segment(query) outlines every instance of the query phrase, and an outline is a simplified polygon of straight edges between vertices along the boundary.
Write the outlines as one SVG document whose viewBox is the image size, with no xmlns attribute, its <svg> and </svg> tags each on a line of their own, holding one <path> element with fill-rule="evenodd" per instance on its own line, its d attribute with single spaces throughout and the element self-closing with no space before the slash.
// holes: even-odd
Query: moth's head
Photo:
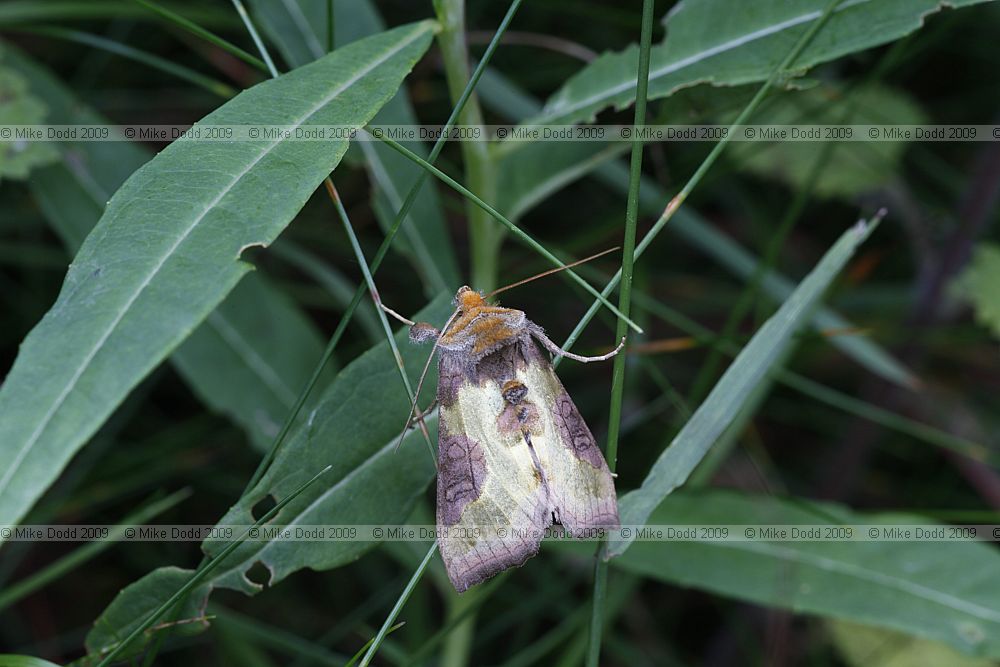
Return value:
<svg viewBox="0 0 1000 667">
<path fill-rule="evenodd" d="M 461 311 L 466 312 L 482 307 L 486 304 L 482 295 L 478 292 L 473 290 L 467 286 L 462 286 L 455 295 L 455 304 Z"/>
<path fill-rule="evenodd" d="M 427 323 L 417 322 L 411 326 L 409 333 L 409 338 L 412 343 L 420 344 L 437 339 L 441 333 L 438 329 Z"/>
</svg>

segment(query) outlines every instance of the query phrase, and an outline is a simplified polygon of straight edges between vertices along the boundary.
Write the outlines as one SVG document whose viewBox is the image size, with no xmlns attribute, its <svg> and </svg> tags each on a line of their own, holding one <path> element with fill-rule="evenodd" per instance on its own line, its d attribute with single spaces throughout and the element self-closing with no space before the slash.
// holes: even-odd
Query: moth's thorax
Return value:
<svg viewBox="0 0 1000 667">
<path fill-rule="evenodd" d="M 440 337 L 438 345 L 445 350 L 466 352 L 476 357 L 480 357 L 525 337 L 528 332 L 528 321 L 523 311 L 489 305 L 479 293 L 463 286 L 457 294 L 455 300 L 460 312 L 449 327 Z"/>
</svg>

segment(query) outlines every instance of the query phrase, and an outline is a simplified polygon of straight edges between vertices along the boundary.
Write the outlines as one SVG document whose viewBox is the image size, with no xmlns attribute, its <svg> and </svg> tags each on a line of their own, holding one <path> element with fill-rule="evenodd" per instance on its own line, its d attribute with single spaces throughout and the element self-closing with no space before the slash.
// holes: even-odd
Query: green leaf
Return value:
<svg viewBox="0 0 1000 667">
<path fill-rule="evenodd" d="M 499 179 L 497 208 L 513 221 L 517 221 L 522 215 L 560 189 L 593 171 L 602 164 L 624 154 L 629 148 L 628 143 L 612 143 L 588 142 L 537 142 L 509 145 L 517 147 L 512 150 L 497 151 Z"/>
<path fill-rule="evenodd" d="M 817 87 L 775 98 L 761 108 L 759 115 L 772 125 L 790 125 L 802 123 L 821 125 L 862 124 L 885 124 L 918 125 L 927 121 L 919 106 L 901 91 L 881 86 L 869 86 L 852 92 L 849 100 L 841 102 L 829 88 Z M 908 142 L 901 140 L 872 142 L 843 142 L 835 147 L 813 190 L 818 196 L 851 198 L 885 185 L 898 173 L 900 159 Z M 743 168 L 766 177 L 778 179 L 797 189 L 804 187 L 822 143 L 809 141 L 783 141 L 768 145 L 738 142 L 730 146 L 730 158 Z"/>
<path fill-rule="evenodd" d="M 258 484 L 234 505 L 218 525 L 252 525 L 254 506 L 269 496 L 281 499 L 327 464 L 334 466 L 319 483 L 281 510 L 268 525 L 325 525 L 404 524 L 434 475 L 434 465 L 418 431 L 412 430 L 396 451 L 396 442 L 405 422 L 410 402 L 398 379 L 398 371 L 387 342 L 383 341 L 346 366 L 326 389 L 309 415 L 294 426 L 275 460 Z M 269 586 L 300 569 L 326 570 L 352 562 L 378 544 L 374 542 L 325 540 L 309 541 L 246 541 L 210 575 L 203 598 L 215 587 L 227 587 L 252 595 L 263 588 L 246 577 L 247 570 L 259 562 L 270 571 Z M 88 636 L 88 649 L 94 653 L 113 639 L 128 633 L 119 616 L 108 616 L 116 609 L 154 609 L 180 586 L 157 588 L 167 594 L 157 599 L 136 599 L 140 592 L 123 591 L 100 619 L 101 634 Z M 401 330 L 395 337 L 411 378 L 421 371 L 431 349 L 407 344 L 407 331 Z M 444 295 L 415 316 L 416 320 L 442 325 L 451 312 L 450 298 Z M 215 556 L 227 544 L 221 541 L 204 543 L 205 552 Z M 423 395 L 432 395 L 436 385 L 436 372 L 428 374 Z M 425 422 L 435 438 L 436 418 Z M 163 577 L 158 569 L 140 581 Z"/>
<path fill-rule="evenodd" d="M 5 50 L 0 47 L 0 125 L 38 125 L 46 123 L 47 108 L 43 101 L 30 92 L 27 80 L 17 72 L 11 69 L 6 60 Z M 57 158 L 57 154 L 50 143 L 16 138 L 0 141 L 0 181 L 6 178 L 24 180 L 33 169 L 51 162 Z"/>
<path fill-rule="evenodd" d="M 717 261 L 722 266 L 742 279 L 749 279 L 755 272 L 760 260 L 714 227 L 690 206 L 685 205 L 680 208 L 666 228 Z M 600 152 L 605 148 L 596 142 L 579 143 L 542 143 L 545 148 L 546 182 L 562 184 L 568 180 L 563 175 L 570 173 L 582 175 L 581 163 L 594 167 L 593 176 L 624 195 L 628 185 L 628 169 L 621 161 L 602 162 L 592 158 L 599 155 L 610 158 L 611 152 Z M 909 370 L 876 343 L 864 336 L 830 336 L 828 342 L 871 372 L 891 382 L 907 387 L 916 386 L 916 380 Z M 478 93 L 485 102 L 508 117 L 518 119 L 539 108 L 537 103 L 494 71 L 488 70 L 480 83 Z M 500 153 L 505 173 L 522 171 L 537 173 L 540 150 L 530 143 L 503 145 Z M 653 179 L 643 178 L 640 190 L 640 206 L 645 215 L 660 216 L 671 196 Z M 527 181 L 514 178 L 509 185 L 520 183 L 526 186 L 504 193 L 504 205 L 521 215 L 538 201 Z M 762 291 L 777 301 L 783 301 L 794 290 L 794 282 L 770 269 L 763 274 Z M 818 330 L 849 330 L 857 327 L 833 310 L 821 306 L 815 313 L 811 324 Z M 590 153 L 582 156 L 580 146 L 590 147 Z"/>
<path fill-rule="evenodd" d="M 453 291 L 462 282 L 437 189 L 424 186 L 416 199 L 393 245 L 408 257 L 424 283 L 426 296 L 431 297 L 443 291 Z M 328 0 L 300 0 L 296 3 L 267 0 L 248 0 L 263 30 L 276 44 L 287 62 L 295 68 L 308 63 L 325 54 Z M 373 187 L 373 203 L 377 218 L 384 231 L 392 225 L 408 191 L 421 172 L 419 167 L 380 142 L 363 142 L 356 145 L 361 150 Z M 334 2 L 335 42 L 338 47 L 384 30 L 384 23 L 373 4 L 367 0 L 339 0 Z M 378 113 L 371 123 L 389 125 L 416 125 L 418 121 L 403 87 Z M 421 141 L 407 145 L 423 158 L 428 154 Z"/>
<path fill-rule="evenodd" d="M 108 607 L 95 622 L 84 642 L 89 655 L 98 659 L 114 648 L 166 600 L 189 581 L 195 571 L 171 566 L 159 568 L 122 589 Z M 168 627 L 172 633 L 178 636 L 190 636 L 203 631 L 209 627 L 205 612 L 210 585 L 206 583 L 197 587 L 181 606 L 171 622 L 151 630 L 148 639 Z M 137 641 L 126 650 L 123 658 L 140 652 L 144 643 Z"/>
<path fill-rule="evenodd" d="M 347 150 L 347 141 L 300 142 L 281 139 L 208 144 L 192 139 L 177 140 L 131 177 L 109 202 L 106 212 L 75 258 L 56 304 L 23 342 L 20 353 L 0 393 L 0 453 L 10 464 L 0 475 L 0 523 L 16 523 L 58 474 L 64 465 L 131 389 L 205 318 L 251 267 L 238 258 L 247 246 L 268 245 L 294 216 Z M 358 42 L 291 73 L 249 89 L 204 118 L 202 124 L 364 125 L 382 104 L 394 94 L 407 72 L 430 44 L 435 24 L 421 21 Z"/>
<path fill-rule="evenodd" d="M 972 261 L 955 283 L 955 288 L 959 295 L 972 304 L 976 319 L 982 325 L 990 329 L 995 337 L 1000 339 L 1000 301 L 996 298 L 1000 290 L 1000 244 L 982 243 L 975 248 Z"/>
<path fill-rule="evenodd" d="M 763 0 L 735 3 L 730 0 L 689 0 L 677 4 L 664 20 L 667 36 L 664 42 L 652 49 L 649 85 L 649 99 L 665 97 L 682 88 L 699 84 L 736 85 L 765 80 L 788 53 L 788 49 L 821 14 L 831 0 Z M 795 62 L 791 76 L 800 75 L 813 66 L 856 52 L 893 41 L 921 28 L 927 16 L 947 6 L 957 8 L 977 4 L 986 0 L 844 0 Z M 634 102 L 638 51 L 634 44 L 623 51 L 605 54 L 575 74 L 550 98 L 542 112 L 527 123 L 571 123 L 590 120 L 606 107 L 625 108 Z"/>
<path fill-rule="evenodd" d="M 834 644 L 844 661 L 851 667 L 936 667 L 943 664 L 952 667 L 995 667 L 995 661 L 985 658 L 975 658 L 964 655 L 939 642 L 916 638 L 902 633 L 843 620 L 836 620 L 828 623 Z"/>
<path fill-rule="evenodd" d="M 244 428 L 257 448 L 267 448 L 300 387 L 305 384 L 322 352 L 322 339 L 312 322 L 260 274 L 250 274 L 172 356 L 172 361 L 194 391 L 211 410 L 227 415 Z M 59 163 L 33 171 L 28 182 L 36 200 L 68 249 L 75 253 L 98 221 L 111 194 L 133 173 L 152 158 L 152 153 L 132 142 L 84 142 L 55 143 L 61 157 Z M 29 80 L 32 89 L 52 109 L 52 123 L 102 125 L 109 122 L 79 101 L 73 93 L 42 66 L 11 48 L 7 62 Z"/>
<path fill-rule="evenodd" d="M 664 542 L 640 541 L 611 564 L 659 580 L 774 607 L 871 624 L 946 643 L 970 654 L 1000 656 L 1000 579 L 993 575 L 1000 567 L 1000 555 L 993 546 L 978 542 L 836 541 L 724 541 L 714 542 L 682 541 Z M 771 497 L 754 497 L 723 491 L 676 493 L 651 515 L 650 522 L 657 525 L 736 525 L 759 524 L 800 525 L 881 524 L 928 524 L 926 519 L 911 515 L 854 513 L 837 506 Z"/>
<path fill-rule="evenodd" d="M 0 667 L 60 667 L 52 662 L 31 656 L 7 654 L 0 654 Z"/>
<path fill-rule="evenodd" d="M 658 505 L 675 489 L 681 485 L 736 416 L 759 384 L 790 349 L 796 333 L 808 323 L 813 310 L 825 291 L 875 225 L 859 222 L 855 227 L 845 232 L 773 316 L 763 324 L 725 372 L 711 392 L 654 464 L 640 488 L 625 495 L 619 502 L 622 525 L 643 525 Z M 610 553 L 617 555 L 626 551 L 632 541 L 624 539 L 610 544 Z"/>
<path fill-rule="evenodd" d="M 193 334 L 173 353 L 173 362 L 203 403 L 226 415 L 246 430 L 259 450 L 268 449 L 323 353 L 323 345 L 316 327 L 290 299 L 259 275 L 252 273 L 246 276 Z"/>
</svg>

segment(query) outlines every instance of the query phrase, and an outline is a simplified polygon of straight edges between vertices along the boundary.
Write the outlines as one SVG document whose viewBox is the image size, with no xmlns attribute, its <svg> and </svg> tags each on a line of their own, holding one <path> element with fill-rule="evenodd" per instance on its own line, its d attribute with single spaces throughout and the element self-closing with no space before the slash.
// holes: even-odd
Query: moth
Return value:
<svg viewBox="0 0 1000 667">
<path fill-rule="evenodd" d="M 438 354 L 439 441 L 436 515 L 439 547 L 449 578 L 459 593 L 511 567 L 521 565 L 538 552 L 543 531 L 556 523 L 575 537 L 620 525 L 613 477 L 592 434 L 537 343 L 550 353 L 584 362 L 604 360 L 619 352 L 625 341 L 606 356 L 584 357 L 562 350 L 522 311 L 488 304 L 483 295 L 464 286 L 455 295 L 456 310 L 441 331 L 426 323 L 415 323 L 409 331 L 412 343 L 433 342 Z"/>
</svg>

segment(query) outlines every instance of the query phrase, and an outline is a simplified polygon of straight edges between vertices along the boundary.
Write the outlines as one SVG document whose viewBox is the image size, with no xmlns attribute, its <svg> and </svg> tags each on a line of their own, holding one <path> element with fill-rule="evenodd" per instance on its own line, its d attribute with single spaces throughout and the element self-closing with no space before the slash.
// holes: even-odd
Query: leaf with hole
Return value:
<svg viewBox="0 0 1000 667">
<path fill-rule="evenodd" d="M 251 268 L 238 257 L 247 247 L 269 244 L 291 220 L 348 149 L 346 140 L 303 142 L 276 138 L 257 141 L 203 142 L 191 137 L 174 142 L 135 174 L 117 192 L 71 266 L 57 302 L 24 341 L 18 357 L 0 393 L 0 452 L 11 464 L 0 473 L 0 523 L 16 523 L 128 392 L 193 330 Z M 363 126 L 394 93 L 433 37 L 434 23 L 423 22 L 396 28 L 345 47 L 309 65 L 249 89 L 204 118 L 199 125 L 271 124 L 298 127 L 313 125 Z"/>
<path fill-rule="evenodd" d="M 282 498 L 328 464 L 333 466 L 320 483 L 304 492 L 260 530 L 282 526 L 293 532 L 316 524 L 332 526 L 403 524 L 435 474 L 433 459 L 416 428 L 408 433 L 397 452 L 396 445 L 410 405 L 388 343 L 383 341 L 346 366 L 317 400 L 316 407 L 290 431 L 275 460 L 257 485 L 238 501 L 218 524 L 250 526 L 263 512 L 260 508 L 275 498 Z M 326 570 L 352 563 L 379 543 L 345 537 L 341 539 L 295 540 L 249 540 L 238 547 L 207 579 L 201 602 L 216 587 L 232 588 L 251 595 L 303 568 Z M 114 636 L 127 634 L 116 609 L 155 608 L 171 594 L 150 600 L 126 589 L 112 603 L 87 641 L 90 652 L 99 652 Z M 428 349 L 407 344 L 408 332 L 403 329 L 395 336 L 410 377 L 417 377 L 427 358 Z M 442 296 L 414 317 L 442 325 L 452 311 L 449 298 Z M 256 566 L 263 566 L 269 574 L 267 582 L 255 581 L 246 575 Z M 226 546 L 226 541 L 204 543 L 205 552 L 213 556 Z M 432 396 L 437 382 L 433 373 L 428 375 L 423 395 Z M 432 440 L 436 440 L 436 417 L 426 420 Z M 156 580 L 165 576 L 158 569 L 139 581 Z"/>
</svg>

